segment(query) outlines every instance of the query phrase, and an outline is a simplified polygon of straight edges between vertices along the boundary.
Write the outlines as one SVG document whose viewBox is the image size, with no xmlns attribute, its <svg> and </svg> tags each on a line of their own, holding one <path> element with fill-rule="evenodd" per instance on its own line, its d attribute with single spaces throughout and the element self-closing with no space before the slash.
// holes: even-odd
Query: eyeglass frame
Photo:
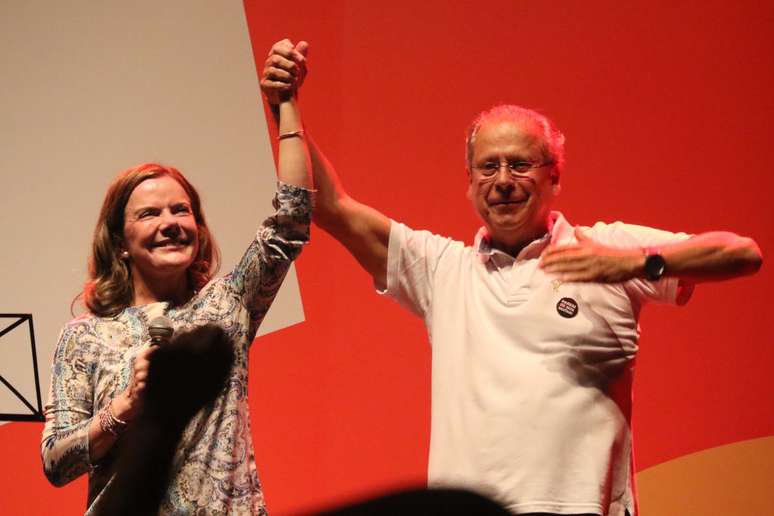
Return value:
<svg viewBox="0 0 774 516">
<path fill-rule="evenodd" d="M 512 177 L 526 176 L 532 170 L 549 166 L 555 165 L 555 161 L 547 161 L 542 163 L 525 160 L 512 160 L 514 161 L 498 162 L 486 162 L 483 167 L 474 165 L 472 169 L 477 171 L 484 177 L 493 177 L 504 167 L 508 169 L 508 171 Z M 529 165 L 521 170 L 518 168 L 514 168 L 514 165 L 523 165 L 525 164 Z M 496 165 L 496 168 L 485 168 L 489 165 Z"/>
</svg>

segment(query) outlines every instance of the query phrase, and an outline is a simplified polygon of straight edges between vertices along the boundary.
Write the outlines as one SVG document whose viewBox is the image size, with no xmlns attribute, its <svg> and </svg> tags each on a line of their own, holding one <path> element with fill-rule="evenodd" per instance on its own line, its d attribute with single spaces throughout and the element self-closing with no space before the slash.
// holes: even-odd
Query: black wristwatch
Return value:
<svg viewBox="0 0 774 516">
<path fill-rule="evenodd" d="M 651 281 L 657 281 L 664 275 L 666 268 L 666 263 L 658 248 L 647 248 L 644 250 L 646 257 L 644 266 L 644 270 L 646 278 Z"/>
</svg>

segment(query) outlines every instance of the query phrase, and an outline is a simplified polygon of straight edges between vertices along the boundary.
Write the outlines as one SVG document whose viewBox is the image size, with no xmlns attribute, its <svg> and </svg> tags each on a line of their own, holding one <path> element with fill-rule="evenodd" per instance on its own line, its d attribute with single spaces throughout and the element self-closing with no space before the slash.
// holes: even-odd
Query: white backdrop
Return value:
<svg viewBox="0 0 774 516">
<path fill-rule="evenodd" d="M 50 363 L 59 330 L 70 318 L 70 303 L 83 285 L 92 232 L 106 187 L 117 172 L 140 162 L 155 161 L 176 166 L 185 173 L 202 194 L 204 210 L 223 255 L 221 274 L 230 270 L 252 238 L 261 220 L 270 213 L 275 172 L 242 2 L 198 0 L 99 2 L 69 0 L 58 2 L 0 2 L 0 65 L 3 77 L 0 98 L 0 313 L 33 313 L 44 404 L 47 395 Z M 27 333 L 23 325 L 0 338 L 0 374 L 34 404 L 34 386 Z M 264 334 L 303 320 L 303 311 L 295 273 L 292 269 L 259 333 Z M 30 412 L 10 391 L 0 384 L 0 413 Z M 0 317 L 0 333 L 13 321 Z"/>
</svg>

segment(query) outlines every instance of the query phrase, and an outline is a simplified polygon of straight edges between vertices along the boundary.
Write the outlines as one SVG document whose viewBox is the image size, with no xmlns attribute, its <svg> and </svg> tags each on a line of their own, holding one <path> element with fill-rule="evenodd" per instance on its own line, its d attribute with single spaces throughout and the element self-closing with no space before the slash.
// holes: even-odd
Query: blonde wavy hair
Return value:
<svg viewBox="0 0 774 516">
<path fill-rule="evenodd" d="M 125 247 L 124 226 L 125 207 L 134 189 L 145 180 L 163 176 L 174 178 L 183 187 L 191 202 L 191 208 L 197 225 L 199 246 L 197 255 L 188 270 L 189 287 L 196 290 L 204 286 L 218 270 L 220 263 L 220 252 L 206 223 L 198 192 L 178 169 L 154 163 L 144 163 L 119 173 L 108 188 L 93 235 L 92 250 L 88 265 L 88 279 L 79 297 L 92 313 L 99 316 L 115 316 L 132 303 L 134 293 L 130 266 L 120 257 L 121 251 Z"/>
</svg>

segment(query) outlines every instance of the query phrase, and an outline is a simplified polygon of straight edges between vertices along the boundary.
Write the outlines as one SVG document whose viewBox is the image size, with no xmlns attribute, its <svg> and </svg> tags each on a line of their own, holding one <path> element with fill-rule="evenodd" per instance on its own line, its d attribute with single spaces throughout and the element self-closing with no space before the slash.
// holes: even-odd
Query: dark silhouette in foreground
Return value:
<svg viewBox="0 0 774 516">
<path fill-rule="evenodd" d="M 459 489 L 418 489 L 389 494 L 375 499 L 362 502 L 342 508 L 321 512 L 318 516 L 391 516 L 395 515 L 438 516 L 468 516 L 472 515 L 491 516 L 512 516 L 512 514 L 499 504 L 492 500 L 472 492 Z"/>
<path fill-rule="evenodd" d="M 223 329 L 215 325 L 206 325 L 178 335 L 152 355 L 149 368 L 145 401 L 142 413 L 123 436 L 116 451 L 116 474 L 105 489 L 94 511 L 99 515 L 133 515 L 156 514 L 169 484 L 172 460 L 185 427 L 199 410 L 212 403 L 225 386 L 234 360 L 233 345 Z"/>
</svg>

